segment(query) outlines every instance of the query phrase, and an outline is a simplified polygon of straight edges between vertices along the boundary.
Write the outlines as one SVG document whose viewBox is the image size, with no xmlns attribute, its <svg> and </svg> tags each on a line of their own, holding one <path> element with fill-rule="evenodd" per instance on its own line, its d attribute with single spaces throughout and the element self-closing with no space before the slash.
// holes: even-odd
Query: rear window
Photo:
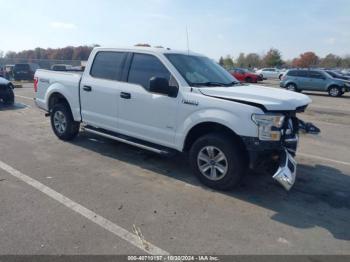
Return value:
<svg viewBox="0 0 350 262">
<path fill-rule="evenodd" d="M 95 57 L 90 73 L 92 77 L 100 78 L 110 80 L 120 80 L 123 67 L 126 55 L 126 53 L 120 52 L 112 52 L 104 51 L 102 52 L 98 52 Z"/>
<path fill-rule="evenodd" d="M 30 68 L 29 64 L 16 64 L 15 67 L 15 69 L 20 70 L 29 70 Z"/>
</svg>

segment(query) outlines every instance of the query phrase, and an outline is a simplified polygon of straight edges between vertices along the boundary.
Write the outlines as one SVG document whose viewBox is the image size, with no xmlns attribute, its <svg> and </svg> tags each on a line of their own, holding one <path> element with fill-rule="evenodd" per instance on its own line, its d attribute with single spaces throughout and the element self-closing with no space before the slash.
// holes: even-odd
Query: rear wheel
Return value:
<svg viewBox="0 0 350 262">
<path fill-rule="evenodd" d="M 50 115 L 51 115 L 51 125 L 53 130 L 55 134 L 59 139 L 67 141 L 75 138 L 79 132 L 79 128 L 80 126 L 79 122 L 74 121 L 71 111 L 68 105 L 64 103 L 60 103 L 55 105 L 54 106 Z"/>
<path fill-rule="evenodd" d="M 232 142 L 233 138 L 221 133 L 212 133 L 199 138 L 195 142 L 192 146 L 190 152 L 190 163 L 193 171 L 201 182 L 209 187 L 220 190 L 227 190 L 231 189 L 239 183 L 240 179 L 246 171 L 246 163 L 243 158 L 243 155 L 239 147 Z"/>
<path fill-rule="evenodd" d="M 253 81 L 251 77 L 246 77 L 245 81 L 248 83 L 252 83 Z"/>
<path fill-rule="evenodd" d="M 328 91 L 329 95 L 329 96 L 334 97 L 338 97 L 342 95 L 341 89 L 337 86 L 331 86 Z"/>
</svg>

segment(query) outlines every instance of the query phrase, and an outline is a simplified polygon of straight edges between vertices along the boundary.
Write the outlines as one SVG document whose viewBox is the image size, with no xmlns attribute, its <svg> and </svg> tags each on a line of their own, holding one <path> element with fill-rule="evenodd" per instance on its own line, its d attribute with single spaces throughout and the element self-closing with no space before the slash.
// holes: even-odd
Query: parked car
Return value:
<svg viewBox="0 0 350 262">
<path fill-rule="evenodd" d="M 37 70 L 34 81 L 35 103 L 50 116 L 53 131 L 59 139 L 70 140 L 78 136 L 81 124 L 85 131 L 125 143 L 160 154 L 189 153 L 189 162 L 193 171 L 204 184 L 215 189 L 226 190 L 234 187 L 245 173 L 248 167 L 255 167 L 265 161 L 271 164 L 272 158 L 279 159 L 280 163 L 276 163 L 276 171 L 272 177 L 288 190 L 294 185 L 296 173 L 296 164 L 294 157 L 298 142 L 298 123 L 297 112 L 303 112 L 311 101 L 308 96 L 278 89 L 251 85 L 243 85 L 218 64 L 205 56 L 186 51 L 174 51 L 166 49 L 136 48 L 125 49 L 95 48 L 91 53 L 83 74 L 71 72 L 58 72 L 46 70 Z"/>
<path fill-rule="evenodd" d="M 260 75 L 262 79 L 281 79 L 281 78 L 283 74 L 279 69 L 273 68 L 263 68 L 261 69 L 256 71 L 256 74 Z"/>
<path fill-rule="evenodd" d="M 329 70 L 325 70 L 328 74 L 334 78 L 347 81 L 350 81 L 350 76 L 347 76 L 343 74 L 341 74 L 337 72 Z"/>
<path fill-rule="evenodd" d="M 15 64 L 13 70 L 13 74 L 14 80 L 18 81 L 23 80 L 33 80 L 34 75 L 35 71 L 40 67 L 36 64 L 28 63 L 22 63 L 20 64 Z"/>
<path fill-rule="evenodd" d="M 6 105 L 12 105 L 14 102 L 14 94 L 13 89 L 14 87 L 12 83 L 6 79 L 1 77 L 0 78 L 0 102 L 1 102 Z"/>
<path fill-rule="evenodd" d="M 242 82 L 252 83 L 256 83 L 263 80 L 261 76 L 257 74 L 253 73 L 246 69 L 236 68 L 232 70 L 230 70 L 231 75 L 232 75 L 238 80 Z"/>
<path fill-rule="evenodd" d="M 331 76 L 326 72 L 322 70 L 313 70 L 296 69 L 292 70 L 289 70 L 280 83 L 280 86 L 289 90 L 294 91 L 300 92 L 304 90 L 311 91 L 323 91 L 328 92 L 331 97 L 337 97 L 342 95 L 350 90 L 350 84 L 340 79 L 336 79 Z"/>
</svg>

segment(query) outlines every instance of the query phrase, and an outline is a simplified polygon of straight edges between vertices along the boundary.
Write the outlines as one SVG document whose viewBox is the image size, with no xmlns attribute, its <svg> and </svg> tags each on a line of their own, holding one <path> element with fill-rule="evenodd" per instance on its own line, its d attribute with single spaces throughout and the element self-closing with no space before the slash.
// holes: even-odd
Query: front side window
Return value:
<svg viewBox="0 0 350 262">
<path fill-rule="evenodd" d="M 307 71 L 301 70 L 299 70 L 297 74 L 298 74 L 298 77 L 303 77 L 307 78 L 308 76 L 308 75 Z"/>
<path fill-rule="evenodd" d="M 147 90 L 149 90 L 150 78 L 157 77 L 164 78 L 170 81 L 171 75 L 170 73 L 162 63 L 159 59 L 152 55 L 135 53 L 131 64 L 128 78 L 128 82 L 141 85 Z"/>
<path fill-rule="evenodd" d="M 110 80 L 114 80 L 119 81 L 121 78 L 121 74 L 125 59 L 126 55 L 126 53 L 120 52 L 114 52 L 105 51 L 101 52 L 98 52 L 95 57 L 90 73 L 92 77 L 100 78 Z"/>
<path fill-rule="evenodd" d="M 165 55 L 178 71 L 190 86 L 231 86 L 235 84 L 239 83 L 232 75 L 219 65 L 207 57 L 191 55 L 181 54 L 165 54 Z"/>
<path fill-rule="evenodd" d="M 323 79 L 324 77 L 322 73 L 315 71 L 310 71 L 309 73 L 309 77 L 312 78 L 319 79 Z"/>
<path fill-rule="evenodd" d="M 290 76 L 298 76 L 298 71 L 294 70 L 292 70 L 288 72 L 287 75 Z"/>
</svg>

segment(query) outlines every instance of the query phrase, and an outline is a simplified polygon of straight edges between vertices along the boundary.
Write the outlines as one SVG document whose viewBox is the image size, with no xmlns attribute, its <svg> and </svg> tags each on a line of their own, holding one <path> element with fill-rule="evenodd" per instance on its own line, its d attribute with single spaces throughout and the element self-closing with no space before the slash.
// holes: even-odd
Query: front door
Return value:
<svg viewBox="0 0 350 262">
<path fill-rule="evenodd" d="M 321 72 L 315 71 L 309 71 L 309 80 L 310 82 L 309 86 L 310 86 L 309 90 L 320 91 L 324 91 L 326 88 L 326 78 Z"/>
<path fill-rule="evenodd" d="M 132 59 L 128 76 L 128 83 L 126 83 L 121 91 L 119 98 L 118 119 L 118 128 L 120 133 L 162 145 L 171 147 L 174 143 L 176 127 L 176 117 L 179 98 L 175 98 L 160 94 L 152 93 L 148 91 L 149 86 L 149 82 L 152 77 L 162 77 L 168 79 L 171 83 L 174 80 L 170 73 L 160 60 L 155 56 L 147 54 L 135 53 Z"/>
</svg>

